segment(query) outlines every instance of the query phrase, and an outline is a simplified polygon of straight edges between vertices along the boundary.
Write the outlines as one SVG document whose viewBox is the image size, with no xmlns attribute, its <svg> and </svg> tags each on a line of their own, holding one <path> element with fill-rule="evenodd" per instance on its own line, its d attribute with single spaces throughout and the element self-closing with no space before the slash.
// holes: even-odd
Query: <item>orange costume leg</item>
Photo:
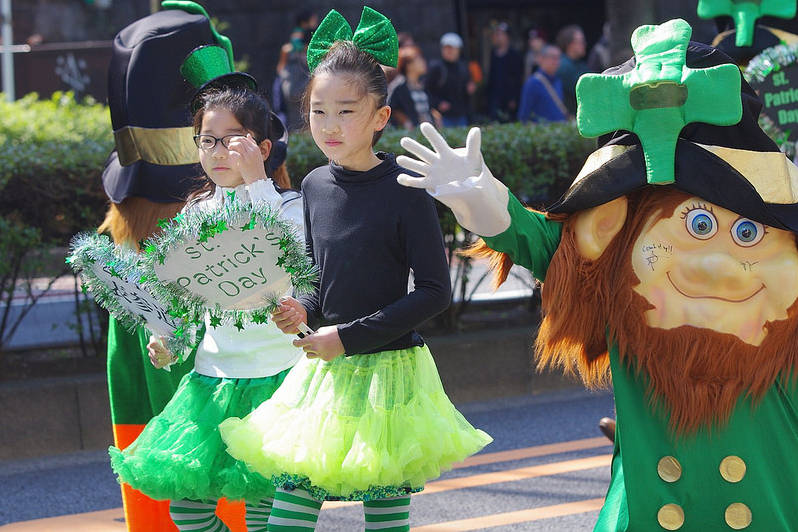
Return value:
<svg viewBox="0 0 798 532">
<path fill-rule="evenodd" d="M 124 511 L 128 532 L 178 532 L 169 515 L 169 501 L 156 501 L 123 483 L 122 488 L 122 495 Z M 114 443 L 118 448 L 123 449 L 133 442 L 143 430 L 145 425 L 113 424 Z"/>
<path fill-rule="evenodd" d="M 122 484 L 122 495 L 125 519 L 127 524 L 128 532 L 178 532 L 169 515 L 169 501 L 157 501 L 150 498 L 126 484 Z M 247 532 L 245 520 L 245 507 L 243 502 L 230 502 L 225 499 L 220 499 L 216 513 L 225 523 L 232 532 Z M 144 428 L 144 425 L 131 425 L 115 424 L 113 428 L 115 445 L 122 450 L 135 440 Z"/>
</svg>

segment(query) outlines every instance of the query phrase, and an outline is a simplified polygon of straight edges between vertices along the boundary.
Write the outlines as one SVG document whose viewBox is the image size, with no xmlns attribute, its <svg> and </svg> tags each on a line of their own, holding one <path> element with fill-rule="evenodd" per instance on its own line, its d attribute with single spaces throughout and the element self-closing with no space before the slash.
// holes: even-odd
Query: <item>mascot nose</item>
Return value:
<svg viewBox="0 0 798 532">
<path fill-rule="evenodd" d="M 695 288 L 704 287 L 711 289 L 729 289 L 733 290 L 741 288 L 742 282 L 745 278 L 744 271 L 739 260 L 726 253 L 701 253 L 703 254 L 688 255 L 683 262 L 680 273 L 683 280 Z"/>
</svg>

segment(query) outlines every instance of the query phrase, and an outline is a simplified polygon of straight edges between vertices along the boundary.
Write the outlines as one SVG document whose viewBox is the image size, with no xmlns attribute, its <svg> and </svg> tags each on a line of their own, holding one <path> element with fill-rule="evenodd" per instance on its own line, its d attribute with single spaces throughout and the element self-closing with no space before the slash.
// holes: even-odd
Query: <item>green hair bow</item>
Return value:
<svg viewBox="0 0 798 532">
<path fill-rule="evenodd" d="M 699 0 L 697 12 L 701 18 L 712 18 L 726 15 L 734 19 L 736 29 L 735 44 L 739 47 L 750 47 L 753 43 L 755 24 L 756 20 L 764 16 L 772 16 L 787 19 L 793 18 L 796 14 L 796 0 Z"/>
<path fill-rule="evenodd" d="M 395 29 L 388 18 L 371 8 L 364 6 L 359 24 L 353 34 L 351 27 L 342 15 L 334 9 L 330 11 L 317 28 L 308 46 L 307 55 L 308 64 L 311 72 L 315 69 L 336 41 L 351 41 L 361 50 L 373 56 L 379 63 L 387 66 L 396 67 L 398 59 L 398 39 Z"/>
<path fill-rule="evenodd" d="M 642 26 L 636 29 L 631 40 L 637 63 L 633 70 L 622 75 L 585 74 L 578 81 L 576 91 L 578 103 L 577 124 L 580 131 L 585 137 L 593 137 L 619 130 L 630 131 L 638 136 L 644 154 L 647 182 L 651 184 L 667 184 L 675 182 L 675 154 L 679 133 L 688 123 L 697 122 L 723 126 L 738 124 L 742 116 L 741 73 L 735 64 L 724 64 L 702 69 L 692 69 L 686 66 L 686 53 L 692 30 L 688 23 L 678 18 L 657 26 Z"/>
</svg>

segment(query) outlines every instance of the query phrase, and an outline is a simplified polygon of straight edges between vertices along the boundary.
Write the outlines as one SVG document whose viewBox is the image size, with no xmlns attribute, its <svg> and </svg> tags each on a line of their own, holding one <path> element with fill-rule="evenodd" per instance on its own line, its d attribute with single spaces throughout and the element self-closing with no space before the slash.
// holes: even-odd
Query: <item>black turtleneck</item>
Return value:
<svg viewBox="0 0 798 532">
<path fill-rule="evenodd" d="M 451 287 L 443 240 L 433 200 L 424 190 L 405 187 L 396 182 L 397 175 L 407 171 L 396 164 L 394 155 L 380 153 L 381 163 L 365 172 L 347 170 L 334 164 L 315 169 L 301 182 L 304 201 L 307 252 L 321 272 L 317 293 L 299 298 L 308 313 L 308 325 L 314 329 L 326 325 L 336 325 L 347 355 L 378 352 L 424 345 L 423 339 L 413 328 L 444 310 L 449 304 Z M 408 276 L 411 268 L 414 275 L 414 290 L 408 294 Z"/>
</svg>

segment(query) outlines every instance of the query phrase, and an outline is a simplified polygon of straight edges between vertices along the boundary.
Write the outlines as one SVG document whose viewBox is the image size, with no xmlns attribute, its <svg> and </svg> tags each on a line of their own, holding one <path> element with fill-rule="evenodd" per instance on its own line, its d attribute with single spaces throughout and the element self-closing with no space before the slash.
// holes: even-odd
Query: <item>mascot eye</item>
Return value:
<svg viewBox="0 0 798 532">
<path fill-rule="evenodd" d="M 713 214 L 707 210 L 699 208 L 694 208 L 688 213 L 685 219 L 686 227 L 689 233 L 696 238 L 703 240 L 711 238 L 717 231 L 717 222 Z"/>
<path fill-rule="evenodd" d="M 746 247 L 752 246 L 758 243 L 763 237 L 765 233 L 764 226 L 760 223 L 744 218 L 739 218 L 733 225 L 731 229 L 731 235 L 736 244 Z"/>
</svg>

